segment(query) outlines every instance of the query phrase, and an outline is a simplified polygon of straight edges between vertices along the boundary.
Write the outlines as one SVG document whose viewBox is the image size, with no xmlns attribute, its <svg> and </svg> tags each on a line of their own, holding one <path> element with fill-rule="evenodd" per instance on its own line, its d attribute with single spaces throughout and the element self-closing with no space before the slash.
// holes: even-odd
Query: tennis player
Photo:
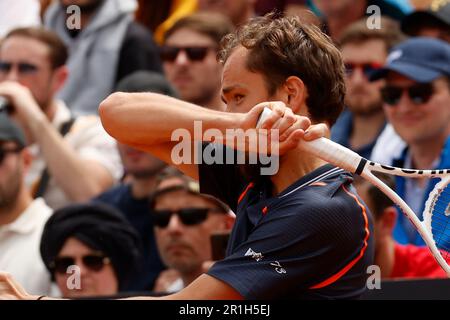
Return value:
<svg viewBox="0 0 450 320">
<path fill-rule="evenodd" d="M 270 176 L 255 175 L 251 165 L 178 163 L 181 170 L 200 181 L 201 191 L 217 197 L 229 205 L 237 216 L 225 259 L 214 264 L 211 269 L 178 293 L 165 297 L 169 299 L 345 299 L 358 298 L 365 290 L 368 266 L 373 262 L 372 222 L 367 209 L 354 192 L 351 174 L 298 150 L 297 145 L 300 139 L 312 140 L 328 133 L 325 124 L 332 126 L 342 109 L 345 90 L 343 65 L 339 51 L 325 35 L 315 26 L 304 24 L 296 17 L 274 19 L 267 16 L 254 19 L 236 33 L 226 37 L 219 55 L 223 65 L 222 96 L 228 107 L 226 113 L 204 108 L 161 95 L 146 93 L 136 94 L 116 93 L 107 98 L 100 106 L 100 114 L 105 129 L 119 141 L 147 151 L 172 164 L 172 150 L 177 143 L 170 140 L 175 129 L 184 128 L 194 135 L 194 120 L 201 121 L 203 130 L 215 128 L 220 132 L 230 129 L 255 129 L 258 117 L 265 106 L 274 111 L 263 124 L 263 128 L 279 130 L 279 167 L 277 172 Z M 4 298 L 38 299 L 28 295 L 12 279 L 0 274 L 0 296 Z M 203 146 L 207 149 L 209 140 L 203 137 Z"/>
</svg>

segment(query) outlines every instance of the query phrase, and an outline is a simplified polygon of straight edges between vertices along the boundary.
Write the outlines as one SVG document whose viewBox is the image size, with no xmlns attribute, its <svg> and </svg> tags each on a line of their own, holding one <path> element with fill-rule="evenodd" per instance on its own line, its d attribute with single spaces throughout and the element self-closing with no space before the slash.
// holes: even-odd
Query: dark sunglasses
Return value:
<svg viewBox="0 0 450 320">
<path fill-rule="evenodd" d="M 19 147 L 14 147 L 16 148 L 0 148 L 0 164 L 2 163 L 8 153 L 16 153 L 20 152 L 23 148 Z"/>
<path fill-rule="evenodd" d="M 224 212 L 218 209 L 204 208 L 185 208 L 178 210 L 152 210 L 152 214 L 154 225 L 158 227 L 163 228 L 167 227 L 173 214 L 177 214 L 183 224 L 189 226 L 196 225 L 201 223 L 207 219 L 208 212 Z"/>
<path fill-rule="evenodd" d="M 382 67 L 382 64 L 376 63 L 377 62 L 367 63 L 356 63 L 348 62 L 344 64 L 345 66 L 345 71 L 347 75 L 347 76 L 351 76 L 354 73 L 355 69 L 360 68 L 362 69 L 362 71 L 366 77 L 370 77 L 371 74 Z"/>
<path fill-rule="evenodd" d="M 398 104 L 405 90 L 407 91 L 409 97 L 414 104 L 418 105 L 423 104 L 429 101 L 434 92 L 432 83 L 424 83 L 422 84 L 418 84 L 411 86 L 407 87 L 403 87 L 388 85 L 381 89 L 381 95 L 383 100 L 387 105 L 394 106 Z"/>
<path fill-rule="evenodd" d="M 82 257 L 81 259 L 84 266 L 92 271 L 98 272 L 103 269 L 103 267 L 111 262 L 109 258 L 102 254 L 90 254 Z M 66 256 L 56 257 L 51 267 L 57 273 L 62 274 L 66 274 L 69 267 L 73 265 L 76 265 L 75 258 Z"/>
<path fill-rule="evenodd" d="M 32 64 L 22 62 L 15 64 L 7 62 L 1 61 L 0 62 L 0 72 L 6 73 L 10 71 L 13 66 L 13 65 L 17 65 L 19 73 L 28 74 L 36 72 L 38 69 L 38 67 Z"/>
<path fill-rule="evenodd" d="M 206 56 L 211 47 L 200 47 L 202 46 L 184 47 L 162 46 L 160 49 L 160 56 L 162 61 L 167 61 L 171 62 L 175 61 L 181 51 L 184 51 L 189 59 L 189 60 L 194 61 L 202 61 Z"/>
</svg>

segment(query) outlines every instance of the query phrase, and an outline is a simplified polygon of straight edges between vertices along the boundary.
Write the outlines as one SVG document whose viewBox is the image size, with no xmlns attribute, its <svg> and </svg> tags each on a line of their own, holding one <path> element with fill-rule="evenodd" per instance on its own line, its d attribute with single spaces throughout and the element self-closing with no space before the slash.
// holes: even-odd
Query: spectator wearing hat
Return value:
<svg viewBox="0 0 450 320">
<path fill-rule="evenodd" d="M 72 205 L 56 210 L 54 214 L 47 222 L 44 229 L 40 246 L 41 255 L 45 265 L 51 274 L 63 296 L 67 298 L 109 296 L 117 294 L 124 288 L 135 270 L 141 256 L 140 247 L 140 241 L 138 235 L 132 227 L 120 213 L 112 207 L 105 204 L 94 203 Z"/>
<path fill-rule="evenodd" d="M 411 36 L 423 36 L 436 38 L 445 41 L 450 42 L 450 0 L 432 0 L 430 6 L 425 10 L 417 10 L 405 17 L 402 21 L 401 26 L 401 30 L 405 33 Z M 374 148 L 370 158 L 374 161 L 381 163 L 390 163 L 393 157 L 399 157 L 398 151 L 404 150 L 406 143 L 398 136 L 390 124 L 388 124 L 380 135 Z"/>
<path fill-rule="evenodd" d="M 50 290 L 50 277 L 39 255 L 39 241 L 45 223 L 53 211 L 47 206 L 42 198 L 33 199 L 24 181 L 25 172 L 30 166 L 31 158 L 25 145 L 25 136 L 19 127 L 2 112 L 0 118 L 0 270 L 8 271 L 23 284 L 25 289 L 36 294 L 47 294 Z"/>
<path fill-rule="evenodd" d="M 160 273 L 165 267 L 159 256 L 155 241 L 153 221 L 148 209 L 148 197 L 154 190 L 158 173 L 165 167 L 165 163 L 150 154 L 118 142 L 118 148 L 125 174 L 125 178 L 123 182 L 99 195 L 93 200 L 110 204 L 120 210 L 120 211 L 138 232 L 141 238 L 143 246 L 143 256 L 142 265 L 134 274 L 127 287 L 122 289 L 126 291 L 137 291 L 152 290 L 156 279 Z M 121 80 L 117 87 L 117 91 L 132 92 L 155 92 L 176 97 L 176 92 L 162 75 L 154 72 L 146 71 L 137 71 Z"/>
<path fill-rule="evenodd" d="M 401 27 L 402 31 L 411 36 L 424 36 L 438 38 L 445 41 L 450 42 L 450 0 L 433 0 L 430 5 L 426 10 L 418 10 L 411 13 L 402 20 Z"/>
<path fill-rule="evenodd" d="M 401 155 L 389 164 L 400 167 L 422 169 L 440 169 L 450 167 L 450 44 L 441 40 L 423 37 L 416 37 L 408 40 L 394 47 L 391 51 L 384 67 L 373 73 L 371 80 L 385 79 L 386 84 L 381 90 L 385 113 L 397 134 L 406 142 L 407 146 L 401 151 Z M 437 181 L 426 179 L 406 179 L 398 177 L 396 183 L 396 191 L 418 215 L 420 219 L 424 208 L 425 200 Z M 423 240 L 405 216 L 399 213 L 394 233 L 395 240 L 402 244 L 410 244 L 423 245 Z"/>
<path fill-rule="evenodd" d="M 166 266 L 178 272 L 181 277 L 164 288 L 158 287 L 161 291 L 172 292 L 180 290 L 189 284 L 204 272 L 203 263 L 207 262 L 212 260 L 211 236 L 215 233 L 225 233 L 230 231 L 234 222 L 234 216 L 226 205 L 215 197 L 200 193 L 198 183 L 187 176 L 174 172 L 170 168 L 163 173 L 154 193 L 151 197 L 150 208 L 155 227 L 155 234 L 160 255 Z M 159 284 L 165 281 L 166 274 L 162 274 L 158 280 Z"/>
</svg>

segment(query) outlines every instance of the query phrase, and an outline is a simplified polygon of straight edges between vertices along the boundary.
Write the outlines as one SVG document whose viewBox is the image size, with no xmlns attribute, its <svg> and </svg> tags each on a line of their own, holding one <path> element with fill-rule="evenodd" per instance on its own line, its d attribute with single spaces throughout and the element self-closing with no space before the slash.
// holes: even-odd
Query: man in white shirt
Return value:
<svg viewBox="0 0 450 320">
<path fill-rule="evenodd" d="M 52 211 L 45 203 L 44 199 L 40 198 L 34 200 L 24 182 L 24 175 L 30 164 L 31 159 L 25 145 L 25 139 L 23 134 L 17 126 L 4 114 L 0 114 L 0 270 L 6 270 L 22 282 L 26 289 L 37 294 L 45 294 L 50 292 L 50 277 L 40 256 L 39 250 L 40 240 L 44 226 Z"/>
<path fill-rule="evenodd" d="M 10 102 L 10 114 L 20 124 L 26 135 L 28 144 L 33 144 L 31 150 L 34 160 L 27 178 L 27 184 L 33 188 L 33 197 L 43 196 L 51 208 L 59 208 L 71 202 L 86 201 L 112 186 L 122 176 L 122 168 L 114 140 L 105 133 L 97 116 L 87 116 L 74 118 L 64 104 L 54 98 L 67 79 L 68 73 L 65 63 L 67 59 L 67 49 L 56 34 L 41 28 L 24 28 L 13 30 L 7 34 L 0 47 L 0 94 Z M 48 173 L 47 179 L 43 173 L 46 165 Z"/>
</svg>

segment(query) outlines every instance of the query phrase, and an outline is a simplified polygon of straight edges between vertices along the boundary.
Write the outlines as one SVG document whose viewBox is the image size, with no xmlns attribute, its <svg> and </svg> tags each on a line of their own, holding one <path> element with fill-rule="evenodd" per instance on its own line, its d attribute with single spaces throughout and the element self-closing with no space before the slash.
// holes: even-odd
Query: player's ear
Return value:
<svg viewBox="0 0 450 320">
<path fill-rule="evenodd" d="M 306 87 L 303 81 L 299 77 L 295 76 L 289 76 L 285 81 L 283 88 L 284 93 L 287 98 L 287 105 L 291 107 L 292 111 L 296 114 L 307 115 L 306 105 L 307 91 Z"/>
</svg>

